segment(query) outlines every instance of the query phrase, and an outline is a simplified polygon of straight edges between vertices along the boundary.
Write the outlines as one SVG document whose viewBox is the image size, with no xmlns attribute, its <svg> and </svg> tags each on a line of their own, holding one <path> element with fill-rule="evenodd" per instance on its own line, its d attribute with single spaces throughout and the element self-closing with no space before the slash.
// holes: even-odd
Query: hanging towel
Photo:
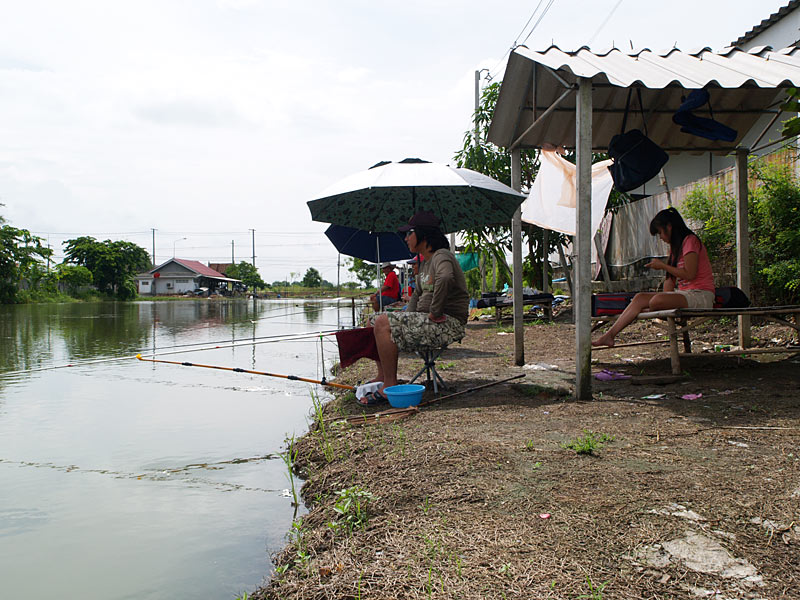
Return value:
<svg viewBox="0 0 800 600">
<path fill-rule="evenodd" d="M 569 235 L 575 235 L 576 219 L 576 166 L 551 150 L 542 150 L 540 168 L 529 195 L 522 207 L 522 221 Z M 593 234 L 598 228 L 603 217 L 610 192 L 613 186 L 613 180 L 608 167 L 613 163 L 610 159 L 592 165 L 591 230 Z"/>
<path fill-rule="evenodd" d="M 362 358 L 368 358 L 377 361 L 379 358 L 374 336 L 374 331 L 373 327 L 368 327 L 339 331 L 335 333 L 337 341 L 340 359 L 340 367 L 343 369 L 353 364 Z"/>
</svg>

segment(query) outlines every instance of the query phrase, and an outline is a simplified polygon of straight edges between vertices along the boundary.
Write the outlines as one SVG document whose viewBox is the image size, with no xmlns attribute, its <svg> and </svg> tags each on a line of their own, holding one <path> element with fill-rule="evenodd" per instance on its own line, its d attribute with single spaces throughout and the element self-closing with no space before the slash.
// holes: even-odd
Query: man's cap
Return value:
<svg viewBox="0 0 800 600">
<path fill-rule="evenodd" d="M 439 227 L 440 223 L 440 219 L 431 211 L 419 211 L 410 218 L 407 225 L 399 227 L 398 232 L 406 232 L 418 226 L 429 227 Z"/>
<path fill-rule="evenodd" d="M 380 263 L 380 269 L 384 269 L 385 268 L 390 267 L 394 268 L 395 265 L 393 263 L 389 262 L 384 262 Z"/>
</svg>

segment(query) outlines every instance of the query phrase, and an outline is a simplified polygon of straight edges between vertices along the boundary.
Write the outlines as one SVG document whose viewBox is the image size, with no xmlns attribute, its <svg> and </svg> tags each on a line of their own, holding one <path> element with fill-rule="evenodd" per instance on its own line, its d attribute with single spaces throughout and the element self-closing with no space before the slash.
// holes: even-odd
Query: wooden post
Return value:
<svg viewBox="0 0 800 600">
<path fill-rule="evenodd" d="M 577 167 L 576 176 L 577 182 L 576 227 L 575 245 L 577 264 L 574 270 L 575 276 L 573 306 L 575 316 L 576 338 L 576 378 L 575 395 L 578 400 L 588 400 L 592 398 L 591 393 L 591 246 L 592 242 L 591 219 L 591 172 L 592 150 L 592 86 L 591 79 L 578 77 L 579 86 L 576 109 L 576 159 Z"/>
<path fill-rule="evenodd" d="M 680 362 L 678 346 L 678 340 L 676 322 L 674 317 L 668 317 L 667 322 L 668 322 L 667 326 L 670 346 L 671 370 L 673 375 L 680 375 L 681 371 L 680 366 Z"/>
<path fill-rule="evenodd" d="M 512 219 L 512 244 L 513 266 L 512 280 L 513 286 L 513 314 L 515 355 L 514 360 L 517 366 L 524 366 L 524 340 L 523 317 L 523 291 L 521 235 L 522 231 L 521 207 L 518 207 Z M 511 152 L 511 188 L 521 192 L 521 150 L 517 148 Z"/>
<path fill-rule="evenodd" d="M 599 230 L 594 236 L 594 242 L 597 252 L 598 260 L 601 267 L 601 271 L 606 287 L 606 291 L 611 291 L 611 281 L 610 276 L 605 258 L 601 240 L 601 234 Z"/>
<path fill-rule="evenodd" d="M 570 293 L 570 295 L 574 305 L 575 292 L 574 294 L 572 273 L 569 265 L 566 260 L 564 252 L 563 246 L 560 242 L 557 247 L 559 256 L 559 258 Z"/>
<path fill-rule="evenodd" d="M 748 213 L 748 174 L 747 163 L 749 148 L 737 148 L 735 161 L 736 181 L 736 229 L 737 251 L 737 286 L 749 297 L 751 292 L 750 287 L 750 247 Z M 743 349 L 751 346 L 750 315 L 738 315 L 738 324 L 739 344 Z"/>
<path fill-rule="evenodd" d="M 549 286 L 549 259 L 548 255 L 549 239 L 549 229 L 543 229 L 542 261 L 542 285 L 541 292 L 547 293 L 550 291 Z"/>
</svg>

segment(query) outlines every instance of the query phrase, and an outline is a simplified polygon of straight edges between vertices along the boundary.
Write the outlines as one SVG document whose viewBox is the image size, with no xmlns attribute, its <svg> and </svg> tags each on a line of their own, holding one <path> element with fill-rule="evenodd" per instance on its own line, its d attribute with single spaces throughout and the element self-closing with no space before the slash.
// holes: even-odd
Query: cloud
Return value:
<svg viewBox="0 0 800 600">
<path fill-rule="evenodd" d="M 237 128 L 252 125 L 238 110 L 223 101 L 199 100 L 178 100 L 158 102 L 137 106 L 132 109 L 133 114 L 146 121 L 161 125 L 175 125 L 208 128 Z"/>
<path fill-rule="evenodd" d="M 5 53 L 0 53 L 0 70 L 11 71 L 47 72 L 51 70 L 48 68 L 31 60 L 21 58 Z"/>
</svg>

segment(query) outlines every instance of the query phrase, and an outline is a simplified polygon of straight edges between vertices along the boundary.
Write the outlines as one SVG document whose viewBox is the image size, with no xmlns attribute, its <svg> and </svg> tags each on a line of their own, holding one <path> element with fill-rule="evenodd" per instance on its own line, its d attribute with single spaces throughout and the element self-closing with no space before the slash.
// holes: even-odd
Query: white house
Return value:
<svg viewBox="0 0 800 600">
<path fill-rule="evenodd" d="M 140 295 L 178 295 L 204 288 L 211 292 L 228 291 L 233 289 L 233 285 L 241 283 L 240 280 L 229 278 L 198 261 L 184 259 L 173 258 L 151 270 L 135 277 L 138 291 Z"/>
</svg>

